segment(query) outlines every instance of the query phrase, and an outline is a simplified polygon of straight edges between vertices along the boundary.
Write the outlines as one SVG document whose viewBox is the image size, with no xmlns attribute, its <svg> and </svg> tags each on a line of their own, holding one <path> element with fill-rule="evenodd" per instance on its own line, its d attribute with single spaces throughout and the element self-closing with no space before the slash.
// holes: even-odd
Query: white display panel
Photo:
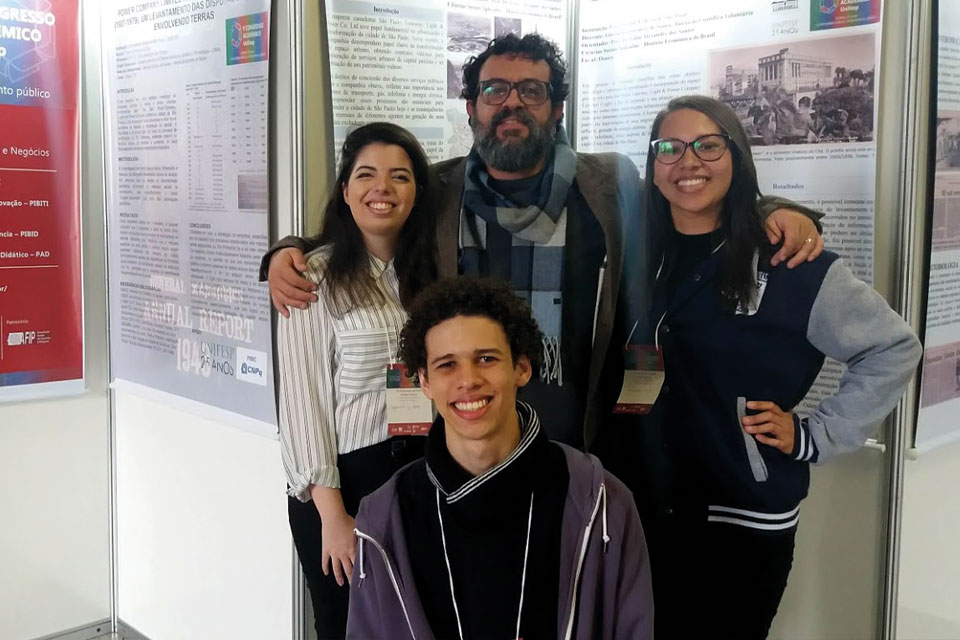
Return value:
<svg viewBox="0 0 960 640">
<path fill-rule="evenodd" d="M 921 393 L 914 447 L 923 450 L 960 439 L 960 288 L 960 9 L 955 2 L 941 2 L 938 45 L 938 79 L 937 114 L 935 134 L 933 213 L 930 220 L 931 238 Z"/>
<path fill-rule="evenodd" d="M 460 99 L 462 66 L 470 57 L 482 52 L 493 37 L 508 32 L 522 34 L 538 32 L 564 48 L 567 41 L 567 0 L 473 0 L 444 2 L 439 0 L 392 0 L 385 3 L 360 0 L 332 0 L 327 3 L 327 25 L 332 83 L 335 142 L 338 149 L 351 128 L 372 121 L 390 121 L 410 129 L 417 137 L 432 161 L 466 155 L 472 145 L 472 135 L 468 125 L 464 99 Z"/>
<path fill-rule="evenodd" d="M 105 4 L 102 10 L 107 153 L 110 275 L 111 353 L 113 378 L 165 393 L 175 402 L 178 397 L 216 407 L 224 421 L 271 436 L 276 433 L 270 314 L 267 289 L 257 281 L 259 260 L 268 245 L 269 206 L 267 123 L 270 0 L 159 3 L 122 0 Z"/>
<path fill-rule="evenodd" d="M 660 5 L 600 0 L 581 4 L 577 96 L 577 149 L 589 152 L 616 151 L 628 155 L 644 172 L 652 121 L 672 98 L 687 94 L 707 94 L 726 102 L 737 112 L 749 135 L 762 193 L 783 196 L 823 212 L 825 247 L 838 253 L 858 278 L 873 284 L 876 159 L 875 125 L 877 109 L 881 28 L 880 0 L 851 3 L 823 3 L 818 0 L 745 0 L 734 7 L 707 0 L 682 0 Z M 835 391 L 844 367 L 829 358 L 802 407 L 808 410 Z"/>
</svg>

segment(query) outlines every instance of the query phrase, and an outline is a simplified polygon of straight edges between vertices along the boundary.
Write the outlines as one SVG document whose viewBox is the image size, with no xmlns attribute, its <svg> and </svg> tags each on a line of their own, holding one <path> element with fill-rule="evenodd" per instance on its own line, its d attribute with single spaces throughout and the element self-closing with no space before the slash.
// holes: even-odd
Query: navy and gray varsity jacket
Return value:
<svg viewBox="0 0 960 640">
<path fill-rule="evenodd" d="M 699 500 L 705 500 L 707 520 L 743 526 L 772 533 L 792 530 L 798 522 L 800 501 L 807 495 L 810 463 L 820 463 L 861 446 L 900 399 L 921 355 L 920 343 L 910 328 L 871 287 L 856 278 L 835 254 L 825 251 L 818 259 L 791 269 L 759 265 L 757 296 L 749 309 L 723 309 L 718 292 L 720 252 L 716 251 L 668 297 L 661 289 L 655 296 L 651 324 L 664 355 L 666 384 L 658 401 L 667 420 L 659 427 L 680 472 L 696 476 L 685 480 L 695 485 Z M 795 446 L 790 455 L 758 441 L 740 426 L 747 400 L 769 400 L 790 411 L 805 397 L 821 368 L 826 355 L 847 365 L 836 394 L 823 400 L 809 415 L 795 416 Z"/>
</svg>

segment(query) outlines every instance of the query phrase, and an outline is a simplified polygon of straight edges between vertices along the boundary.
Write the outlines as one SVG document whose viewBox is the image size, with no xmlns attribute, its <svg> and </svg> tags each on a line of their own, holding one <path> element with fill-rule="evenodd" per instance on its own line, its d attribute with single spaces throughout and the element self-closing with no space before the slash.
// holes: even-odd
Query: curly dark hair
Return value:
<svg viewBox="0 0 960 640">
<path fill-rule="evenodd" d="M 512 360 L 515 364 L 520 356 L 528 356 L 534 371 L 538 371 L 542 350 L 542 335 L 527 303 L 515 294 L 510 285 L 499 279 L 469 277 L 465 276 L 440 280 L 428 286 L 414 300 L 409 310 L 409 318 L 401 332 L 399 344 L 399 357 L 408 372 L 413 375 L 426 368 L 427 358 L 425 338 L 429 330 L 440 323 L 457 316 L 483 317 L 491 319 L 502 327 L 510 346 Z"/>
<path fill-rule="evenodd" d="M 569 84 L 565 81 L 566 67 L 562 54 L 555 44 L 537 33 L 528 33 L 521 38 L 512 33 L 506 33 L 491 40 L 486 50 L 479 54 L 468 59 L 462 70 L 463 88 L 460 97 L 471 102 L 475 101 L 479 92 L 479 77 L 482 66 L 489 57 L 496 55 L 509 55 L 518 56 L 536 62 L 541 60 L 546 62 L 550 69 L 550 92 L 552 105 L 556 106 L 564 102 L 569 92 Z"/>
</svg>

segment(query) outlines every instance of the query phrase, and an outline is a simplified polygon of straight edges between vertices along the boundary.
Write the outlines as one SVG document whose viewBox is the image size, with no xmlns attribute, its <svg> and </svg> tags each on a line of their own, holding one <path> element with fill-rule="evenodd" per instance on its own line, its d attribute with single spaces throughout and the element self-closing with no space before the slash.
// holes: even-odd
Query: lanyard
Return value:
<svg viewBox="0 0 960 640">
<path fill-rule="evenodd" d="M 436 494 L 437 510 L 441 533 L 441 537 L 445 561 L 448 572 L 450 591 L 460 639 L 464 640 L 464 636 L 458 607 L 454 589 L 452 571 L 448 554 L 440 502 L 440 491 L 437 487 Z M 519 604 L 515 638 L 519 639 L 519 635 L 523 604 L 528 557 L 532 524 L 534 493 L 531 494 L 528 516 L 528 527 L 526 537 Z"/>
<path fill-rule="evenodd" d="M 387 327 L 385 322 L 383 327 L 383 331 L 386 342 L 389 361 L 389 365 L 392 367 L 395 363 L 395 356 L 394 351 L 391 347 L 390 332 L 389 328 Z"/>
</svg>

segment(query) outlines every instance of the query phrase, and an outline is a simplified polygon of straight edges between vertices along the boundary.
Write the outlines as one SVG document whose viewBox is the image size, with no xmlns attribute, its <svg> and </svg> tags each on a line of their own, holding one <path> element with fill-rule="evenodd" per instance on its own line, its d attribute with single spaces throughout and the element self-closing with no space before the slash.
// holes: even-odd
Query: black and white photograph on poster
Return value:
<svg viewBox="0 0 960 640">
<path fill-rule="evenodd" d="M 448 108 L 446 112 L 446 117 L 451 129 L 451 134 L 447 142 L 447 149 L 450 157 L 456 157 L 468 155 L 473 144 L 473 138 L 464 105 L 460 104 L 455 107 Z"/>
<path fill-rule="evenodd" d="M 714 96 L 730 105 L 740 117 L 754 145 L 782 145 L 816 143 L 847 143 L 872 141 L 874 136 L 875 69 L 876 51 L 875 35 L 870 33 L 836 38 L 820 38 L 711 52 L 709 67 L 711 90 Z"/>
<path fill-rule="evenodd" d="M 936 170 L 960 170 L 960 113 L 952 112 L 941 112 L 937 118 L 936 141 Z"/>
<path fill-rule="evenodd" d="M 450 12 L 447 16 L 447 52 L 462 53 L 473 55 L 481 53 L 487 46 L 492 37 L 492 22 L 491 17 Z"/>
<path fill-rule="evenodd" d="M 459 64 L 452 59 L 448 58 L 446 62 L 447 99 L 460 99 L 463 87 L 462 82 L 462 63 Z"/>
<path fill-rule="evenodd" d="M 518 36 L 522 36 L 522 21 L 520 18 L 494 17 L 494 32 L 495 38 L 505 34 L 512 33 Z"/>
</svg>

